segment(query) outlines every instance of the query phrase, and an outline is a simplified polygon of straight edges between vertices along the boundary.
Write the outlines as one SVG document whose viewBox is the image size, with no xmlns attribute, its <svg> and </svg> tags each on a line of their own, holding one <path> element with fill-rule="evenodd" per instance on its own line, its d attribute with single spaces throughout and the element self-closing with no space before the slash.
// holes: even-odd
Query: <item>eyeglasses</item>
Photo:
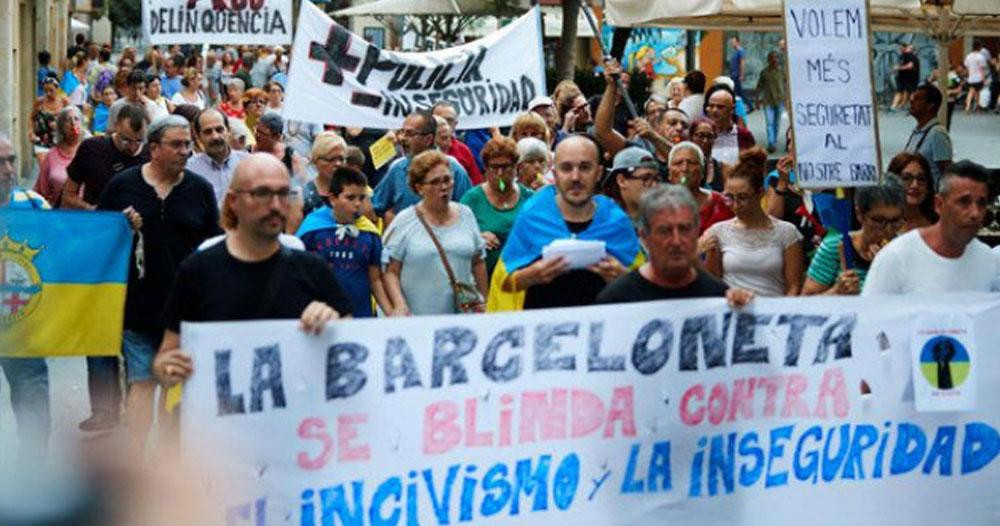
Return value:
<svg viewBox="0 0 1000 526">
<path fill-rule="evenodd" d="M 262 204 L 270 202 L 276 196 L 280 202 L 288 202 L 292 192 L 291 187 L 285 187 L 277 189 L 273 189 L 265 187 L 259 187 L 247 190 L 232 190 L 233 193 L 240 194 L 247 194 L 255 201 Z"/>
<path fill-rule="evenodd" d="M 346 156 L 341 155 L 339 156 L 334 156 L 318 157 L 317 160 L 321 160 L 329 163 L 341 165 L 341 164 L 345 164 L 347 160 Z"/>
<path fill-rule="evenodd" d="M 916 174 L 912 173 L 902 172 L 899 177 L 904 186 L 909 186 L 913 184 L 922 187 L 927 187 L 927 180 L 923 173 Z"/>
<path fill-rule="evenodd" d="M 4 162 L 8 163 L 13 166 L 16 165 L 17 157 L 16 155 L 11 155 L 7 156 L 0 156 L 0 164 L 4 163 Z"/>
<path fill-rule="evenodd" d="M 499 173 L 506 173 L 512 171 L 515 165 L 508 163 L 502 164 L 487 164 L 486 167 L 488 171 Z"/>
<path fill-rule="evenodd" d="M 717 136 L 715 133 L 707 132 L 697 132 L 692 135 L 693 138 L 705 141 L 714 141 Z"/>
<path fill-rule="evenodd" d="M 871 216 L 866 216 L 864 219 L 871 222 L 875 226 L 881 229 L 892 229 L 897 228 L 903 224 L 904 220 L 902 216 L 889 217 Z"/>
<path fill-rule="evenodd" d="M 119 141 L 125 145 L 137 146 L 143 144 L 144 140 L 141 138 L 137 139 L 133 139 L 123 136 L 125 135 L 118 134 L 117 136 Z"/>
<path fill-rule="evenodd" d="M 430 135 L 430 132 L 411 129 L 401 129 L 398 133 L 399 136 L 406 138 L 413 137 L 413 136 Z"/>
<path fill-rule="evenodd" d="M 171 141 L 160 141 L 159 144 L 164 145 L 172 149 L 177 150 L 187 150 L 191 149 L 192 145 L 192 140 L 173 140 Z"/>
<path fill-rule="evenodd" d="M 420 184 L 431 186 L 447 186 L 453 183 L 453 179 L 450 175 L 445 177 L 440 177 L 429 181 L 425 181 Z"/>
<path fill-rule="evenodd" d="M 621 175 L 623 175 L 626 179 L 630 180 L 639 181 L 643 186 L 648 187 L 652 186 L 657 183 L 660 182 L 660 178 L 658 174 L 648 174 L 643 176 L 639 176 L 631 173 L 625 173 Z"/>
</svg>

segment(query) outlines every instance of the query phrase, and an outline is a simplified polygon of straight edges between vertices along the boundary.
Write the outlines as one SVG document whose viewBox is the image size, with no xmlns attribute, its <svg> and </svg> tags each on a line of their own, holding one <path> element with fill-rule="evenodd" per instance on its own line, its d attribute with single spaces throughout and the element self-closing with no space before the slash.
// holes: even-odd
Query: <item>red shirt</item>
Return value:
<svg viewBox="0 0 1000 526">
<path fill-rule="evenodd" d="M 234 108 L 227 102 L 223 102 L 219 105 L 218 109 L 224 113 L 228 118 L 242 119 L 246 118 L 245 108 Z"/>
<path fill-rule="evenodd" d="M 473 186 L 483 183 L 483 177 L 476 163 L 472 153 L 468 146 L 453 137 L 450 149 L 445 153 L 455 158 L 466 171 Z"/>
<path fill-rule="evenodd" d="M 700 210 L 700 232 L 702 233 L 707 229 L 714 224 L 734 217 L 735 215 L 730 209 L 721 193 L 710 190 L 710 197 L 703 205 Z"/>
</svg>

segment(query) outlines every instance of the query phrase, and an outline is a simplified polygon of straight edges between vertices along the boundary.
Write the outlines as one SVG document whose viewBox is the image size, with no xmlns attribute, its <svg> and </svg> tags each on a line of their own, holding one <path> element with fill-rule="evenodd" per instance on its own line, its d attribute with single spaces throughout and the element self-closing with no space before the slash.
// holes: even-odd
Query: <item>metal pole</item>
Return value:
<svg viewBox="0 0 1000 526">
<path fill-rule="evenodd" d="M 602 55 L 606 60 L 612 58 L 609 53 L 601 38 L 601 34 L 589 5 L 583 1 L 581 8 L 601 49 Z M 618 90 L 621 94 L 632 119 L 639 117 L 637 110 L 629 94 L 625 89 L 622 79 L 620 75 L 616 75 L 615 79 Z"/>
</svg>

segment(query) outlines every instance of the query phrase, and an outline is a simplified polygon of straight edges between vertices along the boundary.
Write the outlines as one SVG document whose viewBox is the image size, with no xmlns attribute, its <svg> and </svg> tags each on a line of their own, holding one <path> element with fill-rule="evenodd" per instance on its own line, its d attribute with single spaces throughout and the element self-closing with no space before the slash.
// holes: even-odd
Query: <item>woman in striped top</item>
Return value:
<svg viewBox="0 0 1000 526">
<path fill-rule="evenodd" d="M 837 233 L 830 234 L 821 243 L 808 269 L 802 295 L 826 294 L 835 295 L 856 295 L 861 291 L 868 270 L 877 252 L 897 235 L 905 221 L 904 212 L 906 197 L 902 184 L 895 175 L 888 174 L 880 186 L 857 188 L 854 199 L 856 214 L 861 224 L 861 229 L 850 233 L 855 256 L 853 269 L 846 268 L 843 246 L 843 237 Z"/>
</svg>

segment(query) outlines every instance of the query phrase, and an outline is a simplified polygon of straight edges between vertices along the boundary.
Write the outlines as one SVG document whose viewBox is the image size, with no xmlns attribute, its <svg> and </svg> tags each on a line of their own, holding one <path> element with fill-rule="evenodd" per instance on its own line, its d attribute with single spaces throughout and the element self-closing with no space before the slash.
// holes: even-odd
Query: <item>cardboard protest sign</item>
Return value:
<svg viewBox="0 0 1000 526">
<path fill-rule="evenodd" d="M 299 121 L 385 129 L 399 128 L 407 115 L 418 109 L 428 109 L 439 100 L 449 100 L 456 105 L 460 129 L 511 125 L 518 114 L 527 110 L 528 103 L 535 97 L 546 93 L 539 8 L 535 8 L 522 17 L 484 38 L 461 46 L 425 53 L 404 53 L 381 50 L 339 25 L 308 1 L 302 3 L 289 74 L 289 84 L 283 112 L 285 118 Z"/>
<path fill-rule="evenodd" d="M 972 412 L 919 413 L 903 393 L 911 376 L 908 320 L 916 311 L 968 314 L 967 339 L 983 349 L 999 345 L 1000 299 L 966 295 L 953 298 L 834 298 L 758 299 L 750 310 L 732 313 L 721 300 L 692 300 L 471 316 L 444 316 L 336 322 L 320 337 L 303 334 L 295 321 L 184 325 L 181 345 L 193 354 L 196 372 L 186 385 L 182 411 L 182 446 L 203 466 L 215 462 L 203 483 L 223 517 L 256 517 L 260 524 L 340 525 L 550 524 L 868 524 L 890 515 L 893 523 L 995 523 L 994 495 L 1000 472 L 995 460 L 1000 451 L 1000 399 L 982 396 Z M 977 357 L 975 380 L 991 386 L 1000 380 L 1000 356 L 985 353 Z M 862 379 L 872 394 L 862 394 Z"/>
<path fill-rule="evenodd" d="M 217 44 L 289 45 L 292 40 L 292 0 L 142 0 L 142 22 L 144 34 L 153 45 L 170 44 Z"/>
<path fill-rule="evenodd" d="M 798 184 L 806 188 L 819 188 L 868 186 L 877 184 L 881 165 L 880 160 L 877 114 L 872 86 L 869 22 L 865 0 L 848 0 L 833 2 L 822 0 L 785 0 L 784 11 L 791 121 L 795 137 L 796 169 Z"/>
</svg>

